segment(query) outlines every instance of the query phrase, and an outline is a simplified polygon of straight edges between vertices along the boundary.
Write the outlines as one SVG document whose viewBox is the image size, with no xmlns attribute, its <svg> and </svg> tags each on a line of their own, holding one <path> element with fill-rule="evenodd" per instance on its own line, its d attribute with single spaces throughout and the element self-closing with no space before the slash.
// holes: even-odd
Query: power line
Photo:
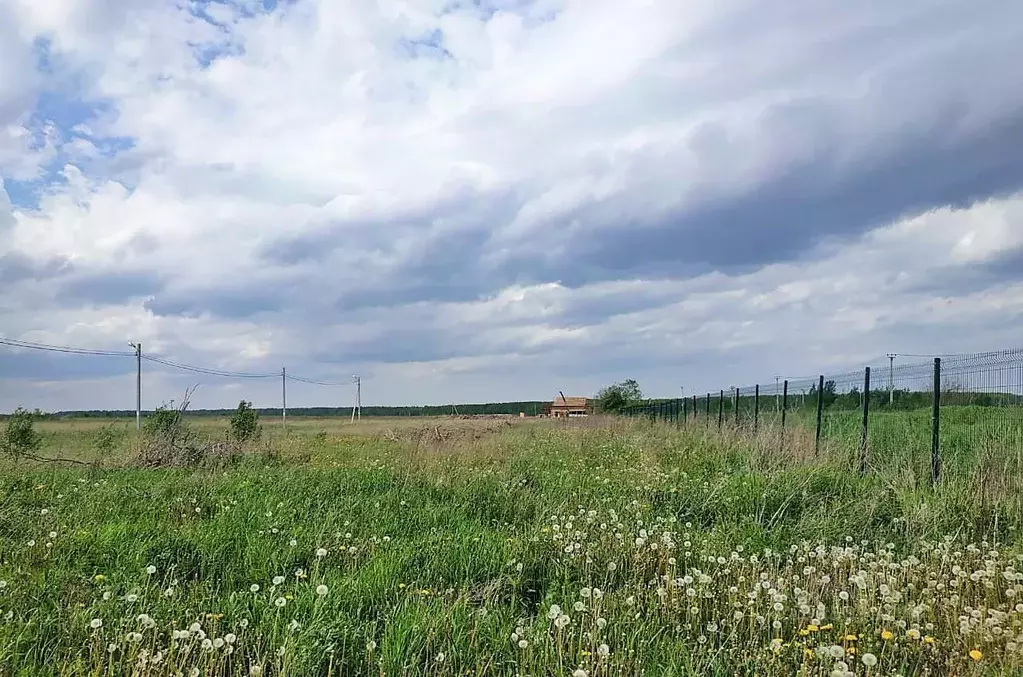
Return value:
<svg viewBox="0 0 1023 677">
<path fill-rule="evenodd" d="M 137 357 L 136 352 L 93 349 L 40 343 L 0 337 L 0 345 L 5 345 L 10 347 L 66 354 L 117 357 Z M 258 379 L 278 378 L 282 376 L 281 372 L 271 373 L 259 373 L 223 370 L 188 364 L 143 354 L 140 359 L 172 368 L 194 373 L 227 378 Z M 284 378 L 294 381 L 314 385 L 334 387 L 342 387 L 350 384 L 339 382 L 320 380 L 287 374 Z"/>
<path fill-rule="evenodd" d="M 315 385 L 339 387 L 349 385 L 348 383 L 325 381 L 321 381 L 287 374 L 286 377 L 289 380 Z M 274 375 L 279 377 L 279 374 Z"/>
<path fill-rule="evenodd" d="M 249 378 L 253 379 L 274 378 L 279 377 L 280 373 L 257 373 L 226 371 L 185 364 L 151 356 L 143 355 L 143 359 L 156 363 L 182 370 L 207 375 L 218 376 L 232 378 Z"/>
<path fill-rule="evenodd" d="M 102 350 L 53 345 L 5 338 L 0 337 L 0 344 L 12 347 L 70 354 L 101 356 L 108 356 L 127 357 L 134 356 L 134 352 Z"/>
</svg>

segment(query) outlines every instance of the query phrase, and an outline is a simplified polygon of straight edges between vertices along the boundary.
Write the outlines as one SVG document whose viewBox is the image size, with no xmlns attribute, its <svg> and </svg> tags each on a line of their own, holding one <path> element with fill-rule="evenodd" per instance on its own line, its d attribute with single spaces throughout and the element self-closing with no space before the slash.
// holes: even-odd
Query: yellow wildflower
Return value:
<svg viewBox="0 0 1023 677">
<path fill-rule="evenodd" d="M 833 628 L 833 624 L 829 623 L 824 625 L 823 625 L 819 628 L 823 631 L 832 630 Z"/>
<path fill-rule="evenodd" d="M 845 640 L 848 641 L 853 642 L 858 640 L 858 639 L 857 635 L 853 634 L 848 634 L 845 636 Z"/>
<path fill-rule="evenodd" d="M 894 636 L 892 632 L 886 629 L 887 630 L 882 630 L 881 635 L 882 640 L 888 641 L 892 640 Z"/>
<path fill-rule="evenodd" d="M 983 653 L 978 649 L 974 649 L 969 652 L 969 656 L 972 660 L 976 661 L 980 661 L 983 657 Z"/>
<path fill-rule="evenodd" d="M 931 636 L 925 636 L 922 641 L 928 644 L 933 644 L 935 643 L 935 639 Z"/>
<path fill-rule="evenodd" d="M 817 625 L 813 624 L 808 624 L 806 628 L 807 632 L 818 632 L 820 629 Z"/>
<path fill-rule="evenodd" d="M 96 574 L 94 578 L 95 582 L 101 582 L 105 580 L 105 576 L 102 574 Z"/>
</svg>

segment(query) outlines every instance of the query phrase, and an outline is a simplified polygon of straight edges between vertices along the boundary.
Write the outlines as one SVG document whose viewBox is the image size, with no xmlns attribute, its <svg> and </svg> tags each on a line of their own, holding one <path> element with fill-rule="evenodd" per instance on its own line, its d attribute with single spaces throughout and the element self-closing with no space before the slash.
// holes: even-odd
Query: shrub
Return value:
<svg viewBox="0 0 1023 677">
<path fill-rule="evenodd" d="M 242 442 L 253 439 L 258 438 L 261 432 L 259 424 L 258 412 L 252 408 L 252 403 L 242 400 L 238 406 L 230 421 L 230 428 L 231 436 L 237 441 Z"/>
<path fill-rule="evenodd" d="M 100 428 L 96 434 L 94 445 L 97 451 L 104 455 L 110 455 L 114 450 L 118 442 L 118 435 L 114 426 L 108 424 Z"/>
<path fill-rule="evenodd" d="M 12 413 L 7 422 L 3 436 L 0 440 L 0 453 L 12 456 L 16 458 L 31 454 L 37 451 L 41 445 L 42 439 L 40 435 L 34 428 L 35 414 L 19 407 Z"/>
</svg>

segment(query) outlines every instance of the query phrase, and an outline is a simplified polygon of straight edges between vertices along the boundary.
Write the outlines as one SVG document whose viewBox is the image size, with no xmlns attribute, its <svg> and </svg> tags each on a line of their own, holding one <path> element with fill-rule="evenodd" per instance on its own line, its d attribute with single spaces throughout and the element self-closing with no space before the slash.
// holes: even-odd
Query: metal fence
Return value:
<svg viewBox="0 0 1023 677">
<path fill-rule="evenodd" d="M 854 463 L 861 474 L 878 465 L 896 462 L 937 484 L 948 459 L 968 460 L 983 451 L 1023 455 L 1023 349 L 984 353 L 935 356 L 923 361 L 920 356 L 891 355 L 882 363 L 867 366 L 861 371 L 777 381 L 627 407 L 624 413 L 689 426 L 700 426 L 776 439 L 780 449 L 810 448 L 818 455 L 824 446 L 854 450 Z M 896 359 L 909 357 L 917 361 L 896 365 Z"/>
</svg>

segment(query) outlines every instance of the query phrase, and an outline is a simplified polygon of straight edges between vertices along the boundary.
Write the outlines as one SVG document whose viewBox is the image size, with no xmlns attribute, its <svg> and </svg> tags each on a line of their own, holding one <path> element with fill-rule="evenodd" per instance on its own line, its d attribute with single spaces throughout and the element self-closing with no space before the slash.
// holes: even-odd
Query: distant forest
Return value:
<svg viewBox="0 0 1023 677">
<path fill-rule="evenodd" d="M 521 412 L 531 416 L 541 413 L 548 401 L 526 401 L 477 404 L 457 404 L 414 406 L 363 406 L 361 412 L 363 417 L 414 417 L 456 415 L 517 415 Z M 135 410 L 103 410 L 63 411 L 52 413 L 40 412 L 40 416 L 48 418 L 106 418 L 135 417 Z M 352 406 L 344 407 L 289 407 L 287 411 L 289 416 L 324 417 L 351 417 Z M 188 409 L 188 416 L 228 417 L 234 413 L 235 409 Z M 280 415 L 282 409 L 278 408 L 258 408 L 259 416 L 271 416 Z"/>
</svg>

